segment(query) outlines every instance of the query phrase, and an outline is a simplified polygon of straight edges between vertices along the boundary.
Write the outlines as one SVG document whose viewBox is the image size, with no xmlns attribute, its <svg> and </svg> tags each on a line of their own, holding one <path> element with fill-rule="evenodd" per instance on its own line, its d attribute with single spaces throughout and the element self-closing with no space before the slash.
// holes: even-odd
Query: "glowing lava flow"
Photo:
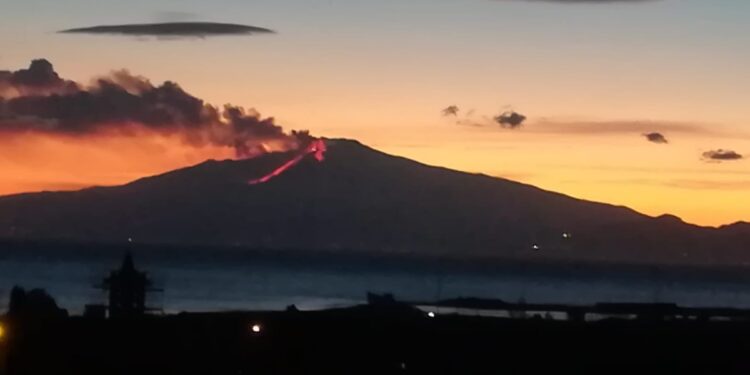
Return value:
<svg viewBox="0 0 750 375">
<path fill-rule="evenodd" d="M 252 180 L 248 182 L 251 185 L 266 183 L 273 178 L 280 175 L 297 164 L 307 156 L 312 155 L 321 163 L 324 159 L 324 155 L 327 150 L 327 147 L 324 140 L 320 139 L 316 139 L 309 144 L 300 154 L 282 165 L 270 173 L 260 178 Z"/>
</svg>

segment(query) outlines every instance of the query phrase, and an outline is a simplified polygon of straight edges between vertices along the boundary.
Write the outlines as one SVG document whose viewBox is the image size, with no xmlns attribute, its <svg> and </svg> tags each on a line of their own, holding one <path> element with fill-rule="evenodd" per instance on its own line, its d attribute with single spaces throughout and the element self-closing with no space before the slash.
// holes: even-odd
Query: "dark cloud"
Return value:
<svg viewBox="0 0 750 375">
<path fill-rule="evenodd" d="M 165 22 L 163 23 L 108 25 L 70 29 L 61 31 L 58 33 L 79 34 L 107 34 L 137 36 L 178 37 L 203 37 L 227 35 L 247 35 L 267 33 L 274 33 L 274 31 L 269 29 L 246 25 L 208 22 Z"/>
<path fill-rule="evenodd" d="M 656 132 L 652 132 L 650 133 L 646 133 L 642 135 L 649 141 L 649 142 L 661 144 L 665 144 L 669 143 L 667 139 L 663 134 Z"/>
<path fill-rule="evenodd" d="M 740 160 L 744 158 L 744 156 L 734 151 L 728 150 L 719 149 L 707 151 L 702 154 L 703 158 L 708 161 L 731 161 Z"/>
<path fill-rule="evenodd" d="M 8 73 L 3 81 L 10 85 L 10 91 L 21 94 L 5 96 L 0 94 L 0 132 L 40 132 L 73 136 L 79 136 L 107 132 L 131 133 L 140 130 L 180 136 L 189 143 L 198 145 L 209 144 L 233 147 L 239 157 L 247 157 L 265 151 L 266 144 L 271 143 L 282 149 L 295 148 L 310 140 L 310 136 L 305 132 L 287 134 L 275 123 L 273 118 L 263 118 L 255 111 L 229 105 L 219 108 L 211 105 L 185 91 L 177 84 L 169 81 L 156 86 L 145 78 L 132 75 L 126 71 L 115 72 L 87 87 L 60 78 L 49 63 L 43 60 L 35 60 L 30 68 Z M 43 86 L 45 90 L 24 92 L 20 89 L 30 85 Z"/>
<path fill-rule="evenodd" d="M 9 97 L 39 93 L 68 93 L 78 91 L 78 85 L 71 81 L 64 80 L 55 72 L 51 63 L 43 59 L 32 60 L 29 68 L 15 71 L 0 71 L 0 97 Z"/>
<path fill-rule="evenodd" d="M 527 118 L 527 117 L 521 114 L 514 111 L 507 111 L 493 118 L 500 126 L 504 128 L 515 129 L 523 125 Z"/>
<path fill-rule="evenodd" d="M 507 111 L 493 117 L 486 116 L 482 116 L 478 119 L 473 119 L 476 110 L 472 109 L 466 112 L 464 116 L 458 117 L 461 111 L 459 107 L 455 105 L 451 105 L 442 110 L 443 117 L 455 117 L 457 125 L 476 127 L 487 127 L 499 125 L 503 128 L 512 129 L 517 129 L 526 121 L 527 117 L 514 111 Z"/>
<path fill-rule="evenodd" d="M 460 111 L 459 107 L 455 105 L 451 105 L 442 110 L 442 114 L 445 116 L 458 116 L 458 114 Z"/>
</svg>

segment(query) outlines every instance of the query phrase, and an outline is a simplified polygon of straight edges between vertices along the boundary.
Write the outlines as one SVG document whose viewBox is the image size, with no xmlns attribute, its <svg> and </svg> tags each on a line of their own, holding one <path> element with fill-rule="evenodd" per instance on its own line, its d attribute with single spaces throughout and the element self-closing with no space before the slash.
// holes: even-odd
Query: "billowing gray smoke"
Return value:
<svg viewBox="0 0 750 375">
<path fill-rule="evenodd" d="M 144 130 L 167 135 L 179 135 L 184 141 L 197 145 L 208 144 L 233 147 L 238 157 L 248 157 L 265 152 L 268 144 L 272 144 L 278 149 L 297 149 L 312 139 L 306 131 L 287 133 L 270 118 L 263 118 L 255 111 L 229 105 L 219 109 L 184 91 L 178 84 L 168 81 L 160 85 L 155 85 L 145 78 L 132 75 L 126 71 L 115 72 L 87 87 L 59 77 L 50 63 L 45 60 L 34 60 L 29 68 L 16 71 L 0 71 L 0 132 L 40 132 L 75 136 L 109 132 L 131 133 L 135 130 Z"/>
<path fill-rule="evenodd" d="M 77 84 L 73 82 L 61 79 L 52 66 L 47 60 L 40 59 L 33 61 L 28 69 L 21 69 L 13 72 L 0 70 L 0 99 L 11 97 L 29 95 L 41 95 L 57 93 L 60 94 L 67 94 L 76 92 L 80 90 Z"/>
</svg>

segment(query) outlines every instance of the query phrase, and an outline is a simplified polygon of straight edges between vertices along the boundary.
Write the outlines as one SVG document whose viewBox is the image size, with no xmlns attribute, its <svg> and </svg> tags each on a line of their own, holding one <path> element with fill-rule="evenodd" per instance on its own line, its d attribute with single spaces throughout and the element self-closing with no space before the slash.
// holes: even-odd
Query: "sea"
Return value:
<svg viewBox="0 0 750 375">
<path fill-rule="evenodd" d="M 404 259 L 398 257 L 341 256 L 337 254 L 313 255 L 297 253 L 254 252 L 241 250 L 181 249 L 162 250 L 158 248 L 127 249 L 123 248 L 109 249 L 46 246 L 4 248 L 0 243 L 0 310 L 7 306 L 10 290 L 17 285 L 27 289 L 42 288 L 72 314 L 80 314 L 87 304 L 106 303 L 106 292 L 100 288 L 103 278 L 120 265 L 124 252 L 132 251 L 137 268 L 148 273 L 155 290 L 148 295 L 148 306 L 165 313 L 252 310 L 282 310 L 293 304 L 302 311 L 349 306 L 365 302 L 367 293 L 389 293 L 399 300 L 426 302 L 463 297 L 498 299 L 509 302 L 552 303 L 583 305 L 605 302 L 650 303 L 674 303 L 687 307 L 727 307 L 750 308 L 750 273 L 743 269 L 726 270 L 640 266 L 626 267 L 614 265 L 547 264 L 541 265 L 525 262 L 506 262 L 490 265 L 485 262 L 474 264 L 470 261 Z"/>
</svg>

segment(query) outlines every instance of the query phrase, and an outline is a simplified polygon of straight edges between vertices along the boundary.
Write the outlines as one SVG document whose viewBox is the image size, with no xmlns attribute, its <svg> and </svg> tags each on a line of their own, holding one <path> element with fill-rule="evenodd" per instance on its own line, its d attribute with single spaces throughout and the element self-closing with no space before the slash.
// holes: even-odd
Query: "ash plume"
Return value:
<svg viewBox="0 0 750 375">
<path fill-rule="evenodd" d="M 4 98 L 29 95 L 42 94 L 51 94 L 55 93 L 60 94 L 71 93 L 79 91 L 79 86 L 74 82 L 62 79 L 55 71 L 51 63 L 43 59 L 38 59 L 32 61 L 28 68 L 15 71 L 10 71 L 0 70 L 0 98 Z"/>
<path fill-rule="evenodd" d="M 133 75 L 126 71 L 118 71 L 97 80 L 93 84 L 86 86 L 60 78 L 47 60 L 35 60 L 28 69 L 0 73 L 0 132 L 36 132 L 77 137 L 103 133 L 138 134 L 145 131 L 164 135 L 175 135 L 191 145 L 199 146 L 208 144 L 233 148 L 238 157 L 249 157 L 272 150 L 287 150 L 300 148 L 314 139 L 306 131 L 287 133 L 271 118 L 263 118 L 258 112 L 231 105 L 216 107 L 186 92 L 176 83 L 168 81 L 157 85 L 145 78 Z"/>
</svg>

